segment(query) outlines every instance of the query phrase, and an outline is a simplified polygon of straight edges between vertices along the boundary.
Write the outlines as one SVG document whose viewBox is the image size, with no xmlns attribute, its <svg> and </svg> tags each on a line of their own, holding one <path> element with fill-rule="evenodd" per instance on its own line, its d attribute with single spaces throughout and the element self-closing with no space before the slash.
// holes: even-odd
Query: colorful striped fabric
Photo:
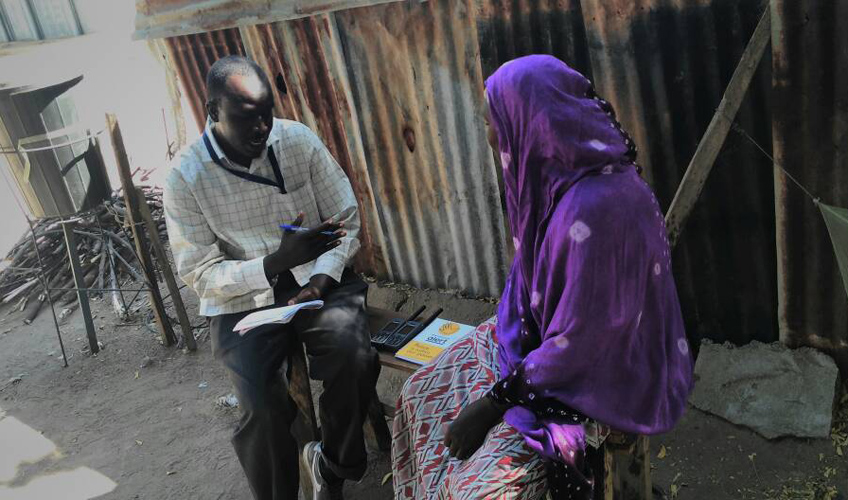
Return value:
<svg viewBox="0 0 848 500">
<path fill-rule="evenodd" d="M 505 422 L 492 429 L 482 447 L 465 462 L 450 458 L 443 441 L 446 428 L 466 405 L 482 397 L 495 384 L 497 373 L 497 352 L 494 335 L 497 320 L 493 318 L 479 326 L 469 337 L 455 344 L 432 363 L 421 368 L 406 381 L 399 399 L 393 431 L 393 475 L 395 498 L 401 500 L 470 500 L 474 499 L 531 500 L 543 498 L 547 489 L 545 468 L 541 459 L 526 446 L 521 435 Z"/>
</svg>

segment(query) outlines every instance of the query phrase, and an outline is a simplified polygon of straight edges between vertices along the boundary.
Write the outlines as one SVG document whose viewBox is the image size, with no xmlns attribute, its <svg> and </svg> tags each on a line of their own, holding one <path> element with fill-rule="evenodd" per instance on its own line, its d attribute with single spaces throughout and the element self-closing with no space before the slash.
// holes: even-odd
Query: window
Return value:
<svg viewBox="0 0 848 500">
<path fill-rule="evenodd" d="M 53 39 L 74 36 L 83 34 L 80 20 L 73 0 L 0 0 L 0 41 L 27 41 Z"/>
</svg>

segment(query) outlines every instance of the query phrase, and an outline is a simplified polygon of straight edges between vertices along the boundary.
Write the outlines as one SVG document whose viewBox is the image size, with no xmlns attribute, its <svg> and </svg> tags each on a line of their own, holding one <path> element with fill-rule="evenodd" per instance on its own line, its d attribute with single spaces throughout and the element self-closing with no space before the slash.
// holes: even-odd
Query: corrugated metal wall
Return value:
<svg viewBox="0 0 848 500">
<path fill-rule="evenodd" d="M 848 2 L 817 0 L 774 0 L 772 8 L 773 37 L 774 99 L 782 104 L 776 108 L 773 127 L 775 161 L 826 204 L 848 207 L 848 33 L 839 22 L 848 19 Z M 776 175 L 777 244 L 779 260 L 779 318 L 782 339 L 791 346 L 812 345 L 832 354 L 839 361 L 844 373 L 848 373 L 848 310 L 845 291 L 838 273 L 833 249 L 819 211 L 807 196 L 784 175 Z"/>
<path fill-rule="evenodd" d="M 371 234 L 372 261 L 392 279 L 417 285 L 458 288 L 477 294 L 498 295 L 509 258 L 495 167 L 480 122 L 484 78 L 509 59 L 531 53 L 552 53 L 587 74 L 612 104 L 640 147 L 640 160 L 663 205 L 667 207 L 767 2 L 763 0 L 432 0 L 361 8 L 240 30 L 247 51 L 277 79 L 281 113 L 304 121 L 318 131 L 354 179 Z M 778 340 L 778 296 L 781 292 L 780 324 L 787 339 L 810 344 L 812 336 L 844 344 L 848 320 L 826 236 L 817 213 L 774 178 L 771 161 L 743 134 L 731 131 L 675 253 L 675 270 L 687 325 L 693 340 L 703 337 L 737 342 Z M 737 125 L 767 152 L 772 152 L 772 103 L 796 102 L 802 109 L 789 112 L 774 137 L 797 136 L 775 149 L 792 150 L 794 164 L 806 160 L 804 171 L 826 201 L 848 205 L 836 169 L 845 159 L 834 144 L 844 143 L 845 36 L 832 23 L 841 13 L 830 3 L 807 0 L 791 8 L 775 0 L 788 25 L 800 33 L 782 43 L 783 59 L 797 62 L 780 70 L 803 69 L 772 102 L 771 54 L 767 52 L 737 117 Z M 821 127 L 800 136 L 794 134 L 813 106 L 822 120 Z M 184 80 L 196 86 L 205 70 L 197 61 L 185 60 Z M 813 144 L 826 149 L 830 152 L 812 163 Z M 805 246 L 808 234 L 815 234 L 814 254 Z M 810 85 L 815 81 L 837 82 L 826 89 Z M 814 30 L 806 28 L 811 18 L 825 25 Z M 835 105 L 842 115 L 826 117 Z M 788 77 L 775 75 L 778 85 Z"/>
<path fill-rule="evenodd" d="M 204 123 L 203 78 L 215 56 L 246 52 L 264 68 L 277 88 L 278 116 L 300 120 L 319 134 L 350 177 L 360 202 L 364 225 L 359 265 L 378 276 L 423 287 L 456 288 L 475 295 L 498 296 L 506 273 L 507 255 L 497 173 L 482 126 L 482 81 L 472 3 L 442 0 L 419 3 L 398 3 L 239 29 L 241 41 L 233 29 L 168 38 L 168 44 L 199 126 Z M 441 105 L 450 100 L 450 109 Z"/>
<path fill-rule="evenodd" d="M 245 51 L 241 41 L 241 37 L 238 29 L 223 29 L 199 34 L 192 34 L 172 37 L 167 40 L 171 61 L 177 68 L 180 79 L 198 126 L 201 130 L 205 125 L 206 120 L 205 99 L 205 78 L 211 66 L 216 60 L 229 55 L 244 55 Z"/>
<path fill-rule="evenodd" d="M 350 178 L 360 204 L 363 226 L 360 236 L 362 248 L 356 261 L 360 268 L 371 270 L 379 277 L 389 277 L 389 269 L 382 249 L 382 234 L 365 166 L 356 146 L 359 134 L 350 124 L 352 106 L 344 97 L 344 85 L 332 76 L 330 68 L 334 59 L 332 53 L 325 53 L 324 49 L 338 44 L 331 43 L 329 19 L 324 15 L 324 19 L 312 18 L 238 29 L 230 28 L 205 33 L 177 36 L 166 39 L 170 60 L 175 66 L 198 126 L 202 130 L 206 121 L 205 98 L 205 76 L 215 60 L 228 55 L 248 55 L 259 63 L 267 73 L 275 90 L 275 115 L 280 118 L 294 119 L 303 122 L 318 133 Z"/>
<path fill-rule="evenodd" d="M 481 295 L 499 295 L 504 279 L 507 261 L 497 171 L 485 138 L 483 122 L 483 85 L 472 2 L 449 0 L 433 0 L 426 2 L 405 2 L 370 8 L 337 12 L 335 16 L 346 60 L 378 212 L 383 225 L 395 280 L 422 286 L 453 288 Z"/>
<path fill-rule="evenodd" d="M 376 206 L 356 115 L 356 107 L 352 97 L 334 19 L 326 14 L 312 17 L 240 29 L 249 55 L 263 67 L 276 86 L 277 100 L 281 117 L 297 120 L 307 125 L 321 137 L 350 179 L 360 205 L 362 228 L 359 235 L 362 247 L 357 257 L 357 267 L 381 278 L 391 278 L 391 264 L 385 256 L 385 239 Z"/>
</svg>

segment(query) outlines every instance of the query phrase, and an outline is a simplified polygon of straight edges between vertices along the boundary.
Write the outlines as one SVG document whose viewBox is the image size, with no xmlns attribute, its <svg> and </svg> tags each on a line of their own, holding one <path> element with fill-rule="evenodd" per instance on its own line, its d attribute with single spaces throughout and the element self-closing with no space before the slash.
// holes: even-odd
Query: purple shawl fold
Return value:
<svg viewBox="0 0 848 500">
<path fill-rule="evenodd" d="M 608 104 L 595 98 L 590 81 L 558 59 L 548 56 L 528 56 L 506 63 L 485 82 L 494 127 L 500 144 L 508 216 L 516 253 L 498 311 L 498 340 L 502 379 L 509 379 L 510 391 L 523 399 L 552 398 L 611 428 L 627 433 L 654 434 L 669 431 L 683 414 L 692 385 L 692 364 L 671 269 L 669 248 L 663 216 L 651 189 L 641 178 L 628 154 L 629 138 L 620 131 Z M 530 446 L 546 458 L 564 460 L 586 446 L 583 428 L 555 418 L 540 417 L 523 406 L 515 406 L 506 413 L 505 420 L 522 433 Z"/>
</svg>

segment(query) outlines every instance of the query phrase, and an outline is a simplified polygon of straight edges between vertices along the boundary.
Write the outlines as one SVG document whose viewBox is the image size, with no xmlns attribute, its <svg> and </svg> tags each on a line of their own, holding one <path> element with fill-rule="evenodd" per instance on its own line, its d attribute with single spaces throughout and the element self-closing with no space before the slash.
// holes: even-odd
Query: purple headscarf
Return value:
<svg viewBox="0 0 848 500">
<path fill-rule="evenodd" d="M 683 414 L 692 385 L 692 364 L 671 269 L 670 254 L 663 216 L 652 192 L 638 174 L 630 138 L 620 130 L 609 105 L 595 96 L 590 81 L 561 61 L 549 56 L 528 56 L 506 63 L 485 82 L 493 124 L 500 144 L 508 217 L 517 250 L 498 311 L 498 335 L 501 376 L 515 400 L 554 400 L 618 431 L 650 435 L 670 430 Z M 504 419 L 524 435 L 527 443 L 544 457 L 573 464 L 574 451 L 581 452 L 585 446 L 583 428 L 558 417 L 542 417 L 523 406 L 513 406 Z"/>
</svg>

